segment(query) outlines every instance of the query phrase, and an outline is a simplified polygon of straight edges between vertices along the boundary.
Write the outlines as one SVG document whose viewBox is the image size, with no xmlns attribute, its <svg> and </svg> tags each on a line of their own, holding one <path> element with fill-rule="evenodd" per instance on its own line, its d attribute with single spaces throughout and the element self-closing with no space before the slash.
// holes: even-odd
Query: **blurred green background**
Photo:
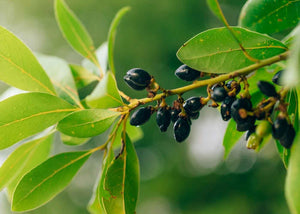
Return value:
<svg viewBox="0 0 300 214">
<path fill-rule="evenodd" d="M 247 150 L 243 139 L 236 147 L 227 160 L 223 161 L 222 138 L 227 124 L 222 121 L 217 110 L 206 108 L 201 113 L 200 118 L 193 123 L 191 135 L 185 143 L 179 144 L 174 141 L 170 127 L 167 133 L 161 134 L 156 126 L 154 117 L 142 127 L 145 131 L 144 138 L 136 143 L 136 147 L 141 167 L 141 179 L 140 194 L 137 211 L 138 214 L 242 214 L 284 214 L 288 213 L 283 191 L 285 174 L 285 170 L 277 154 L 273 142 L 269 143 L 259 154 Z M 196 34 L 213 27 L 220 27 L 221 25 L 208 9 L 204 0 L 166 0 L 162 1 L 144 0 L 65 0 L 82 21 L 90 33 L 97 47 L 105 41 L 110 23 L 116 13 L 121 7 L 129 5 L 132 10 L 122 21 L 118 31 L 116 43 L 115 58 L 119 88 L 133 97 L 144 97 L 145 93 L 131 90 L 123 82 L 122 78 L 128 69 L 135 67 L 143 68 L 153 75 L 164 88 L 174 88 L 187 84 L 173 76 L 175 70 L 180 64 L 176 57 L 176 51 L 184 42 Z M 0 24 L 13 32 L 35 51 L 51 55 L 56 55 L 66 59 L 70 62 L 79 64 L 82 58 L 71 49 L 60 33 L 54 18 L 53 5 L 53 0 L 30 0 L 22 1 L 0 0 Z M 93 156 L 67 189 L 48 204 L 34 211 L 27 213 L 44 214 L 82 214 L 87 213 L 86 206 L 92 193 L 93 186 L 99 170 L 101 161 L 101 152 Z M 231 25 L 236 25 L 239 12 L 246 0 L 224 0 L 221 5 Z M 3 192 L 0 196 L 0 214 L 10 214 L 9 205 Z M 63 146 L 58 139 L 53 152 L 74 150 L 74 148 Z M 103 137 L 100 137 L 91 144 L 80 147 L 81 149 L 101 143 Z M 11 150 L 0 151 L 0 164 Z M 191 95 L 200 95 L 204 91 L 200 89 L 185 95 L 185 99 Z"/>
</svg>

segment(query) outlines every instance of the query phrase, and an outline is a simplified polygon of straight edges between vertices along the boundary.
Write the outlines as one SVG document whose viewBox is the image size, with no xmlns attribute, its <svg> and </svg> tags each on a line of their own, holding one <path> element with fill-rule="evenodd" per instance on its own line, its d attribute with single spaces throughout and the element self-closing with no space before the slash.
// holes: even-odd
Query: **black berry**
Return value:
<svg viewBox="0 0 300 214">
<path fill-rule="evenodd" d="M 212 92 L 211 97 L 214 101 L 218 102 L 222 102 L 227 96 L 227 93 L 224 87 L 219 86 L 215 86 L 217 87 L 214 87 Z"/>
<path fill-rule="evenodd" d="M 227 96 L 224 100 L 221 106 L 221 114 L 222 118 L 224 121 L 228 121 L 231 117 L 231 106 L 233 102 L 234 102 L 236 98 L 235 97 L 231 97 Z"/>
<path fill-rule="evenodd" d="M 292 125 L 289 125 L 288 129 L 286 133 L 284 135 L 279 141 L 282 146 L 288 149 L 291 147 L 294 140 L 296 134 L 295 130 Z"/>
<path fill-rule="evenodd" d="M 264 81 L 260 81 L 257 83 L 258 87 L 263 94 L 269 97 L 278 97 L 278 95 L 274 86 L 274 85 L 271 84 L 271 83 Z"/>
<path fill-rule="evenodd" d="M 226 85 L 226 86 L 229 90 L 236 89 L 236 94 L 238 94 L 240 92 L 241 88 L 241 86 L 236 82 L 238 81 L 232 80 L 231 80 L 227 82 Z"/>
<path fill-rule="evenodd" d="M 175 139 L 177 142 L 181 142 L 183 141 L 189 136 L 190 132 L 190 123 L 189 123 L 187 118 L 181 117 L 179 117 L 177 121 L 174 124 L 174 128 L 173 126 L 174 131 L 174 135 Z"/>
<path fill-rule="evenodd" d="M 130 120 L 130 124 L 134 126 L 138 126 L 143 124 L 147 122 L 150 118 L 153 112 L 152 107 L 148 106 L 149 107 L 143 107 L 135 111 L 131 116 Z"/>
<path fill-rule="evenodd" d="M 237 122 L 237 131 L 242 132 L 246 131 L 250 129 L 254 126 L 255 122 L 255 117 L 251 116 L 248 116 L 247 118 L 242 121 Z"/>
<path fill-rule="evenodd" d="M 163 132 L 167 131 L 168 126 L 170 125 L 171 119 L 171 114 L 169 110 L 165 108 L 161 108 L 157 111 L 156 120 L 157 124 L 159 127 L 161 132 Z"/>
<path fill-rule="evenodd" d="M 199 110 L 198 112 L 188 114 L 188 116 L 191 118 L 189 119 L 195 120 L 199 118 L 200 114 Z"/>
<path fill-rule="evenodd" d="M 272 114 L 274 106 L 273 106 L 269 109 L 266 111 L 263 110 L 263 108 L 267 106 L 269 103 L 270 105 L 270 101 L 266 101 L 268 102 L 265 102 L 259 105 L 258 108 L 258 113 L 255 115 L 257 120 L 261 120 L 266 119 L 266 117 L 270 115 L 271 114 Z"/>
<path fill-rule="evenodd" d="M 274 76 L 273 75 L 272 82 L 278 85 L 282 86 L 281 81 L 281 77 L 283 73 L 283 70 L 278 71 Z"/>
<path fill-rule="evenodd" d="M 187 99 L 184 104 L 183 106 L 185 110 L 188 114 L 193 113 L 195 113 L 201 110 L 203 106 L 203 104 L 201 102 L 201 97 L 192 97 L 188 99 Z"/>
<path fill-rule="evenodd" d="M 139 68 L 134 68 L 130 70 L 129 70 L 124 77 L 125 82 L 132 88 L 136 90 L 142 90 L 146 88 L 150 83 L 151 79 L 151 76 L 145 71 Z"/>
<path fill-rule="evenodd" d="M 278 139 L 278 140 L 282 138 L 288 130 L 289 128 L 289 124 L 286 118 L 278 117 L 274 122 L 272 128 L 272 135 L 274 139 Z"/>
<path fill-rule="evenodd" d="M 175 75 L 179 78 L 186 81 L 193 81 L 199 78 L 200 76 L 200 72 L 191 68 L 184 64 L 185 65 L 181 65 L 175 72 Z"/>
<path fill-rule="evenodd" d="M 179 116 L 178 116 L 181 111 L 177 109 L 174 108 L 170 110 L 171 118 L 172 122 L 174 122 L 174 124 L 177 120 Z"/>
<path fill-rule="evenodd" d="M 233 102 L 231 106 L 231 115 L 233 119 L 237 122 L 241 121 L 242 123 L 248 117 L 247 112 L 252 110 L 252 104 L 250 100 L 251 99 L 247 99 L 241 98 L 243 99 L 238 99 Z"/>
</svg>

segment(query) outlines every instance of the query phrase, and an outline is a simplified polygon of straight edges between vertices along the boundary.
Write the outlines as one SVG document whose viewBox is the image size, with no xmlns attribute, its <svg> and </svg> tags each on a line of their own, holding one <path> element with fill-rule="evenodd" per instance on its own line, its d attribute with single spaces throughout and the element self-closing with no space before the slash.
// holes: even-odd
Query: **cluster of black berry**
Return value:
<svg viewBox="0 0 300 214">
<path fill-rule="evenodd" d="M 156 121 L 159 128 L 161 132 L 166 132 L 171 122 L 174 122 L 173 128 L 175 140 L 178 142 L 182 142 L 189 136 L 190 132 L 191 120 L 194 120 L 198 118 L 200 114 L 199 112 L 204 105 L 202 102 L 203 98 L 201 97 L 191 97 L 185 101 L 181 99 L 174 101 L 172 108 L 166 104 L 163 100 L 158 107 L 149 106 L 140 108 L 133 112 L 130 119 L 130 124 L 136 126 L 142 125 L 147 122 L 155 111 L 157 112 L 156 117 Z M 137 90 L 141 90 L 146 89 L 149 91 L 151 91 L 153 79 L 147 72 L 139 68 L 135 68 L 128 71 L 124 78 L 125 82 L 132 88 Z M 183 65 L 178 68 L 175 73 L 178 77 L 187 81 L 192 81 L 200 77 L 200 72 Z"/>
<path fill-rule="evenodd" d="M 131 116 L 130 124 L 136 126 L 142 125 L 148 121 L 153 113 L 157 111 L 156 118 L 157 124 L 161 132 L 165 132 L 173 121 L 174 138 L 178 142 L 182 142 L 189 136 L 192 122 L 191 121 L 199 118 L 200 110 L 207 104 L 209 100 L 212 100 L 212 107 L 218 107 L 221 102 L 220 110 L 222 119 L 226 121 L 232 118 L 237 124 L 236 130 L 242 132 L 246 132 L 247 147 L 253 149 L 257 148 L 265 137 L 272 132 L 273 138 L 278 140 L 286 148 L 290 148 L 295 136 L 295 131 L 290 121 L 285 108 L 279 108 L 279 113 L 273 124 L 271 117 L 275 104 L 279 101 L 279 106 L 286 106 L 279 94 L 271 83 L 264 81 L 259 81 L 257 84 L 261 92 L 269 98 L 262 100 L 256 107 L 253 107 L 248 90 L 245 90 L 238 99 L 237 96 L 241 90 L 241 81 L 246 87 L 247 81 L 244 76 L 238 81 L 233 79 L 226 82 L 219 83 L 210 88 L 208 98 L 194 96 L 184 100 L 180 95 L 178 100 L 174 101 L 172 107 L 166 104 L 163 97 L 156 107 L 150 106 L 138 108 Z M 148 89 L 149 94 L 156 84 L 153 78 L 145 71 L 139 68 L 135 68 L 128 71 L 124 78 L 127 84 L 132 88 L 138 90 Z M 175 75 L 179 78 L 186 81 L 194 81 L 201 77 L 205 76 L 205 73 L 192 69 L 186 65 L 182 65 L 175 71 Z M 283 71 L 280 71 L 274 75 L 272 81 L 280 86 L 280 78 Z M 261 121 L 258 125 L 254 125 L 258 119 Z"/>
</svg>

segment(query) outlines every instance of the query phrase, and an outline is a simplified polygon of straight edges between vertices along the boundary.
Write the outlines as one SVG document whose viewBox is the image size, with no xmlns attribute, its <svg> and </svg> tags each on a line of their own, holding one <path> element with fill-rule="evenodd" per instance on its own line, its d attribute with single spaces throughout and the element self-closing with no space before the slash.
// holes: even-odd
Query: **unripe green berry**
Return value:
<svg viewBox="0 0 300 214">
<path fill-rule="evenodd" d="M 247 141 L 246 147 L 249 149 L 254 149 L 254 150 L 258 148 L 258 147 L 261 143 L 263 139 L 260 137 L 255 133 L 254 133 L 250 135 Z"/>
<path fill-rule="evenodd" d="M 262 138 L 270 134 L 272 130 L 272 125 L 267 121 L 266 120 L 262 121 L 256 128 L 256 131 L 255 131 L 258 136 Z"/>
</svg>

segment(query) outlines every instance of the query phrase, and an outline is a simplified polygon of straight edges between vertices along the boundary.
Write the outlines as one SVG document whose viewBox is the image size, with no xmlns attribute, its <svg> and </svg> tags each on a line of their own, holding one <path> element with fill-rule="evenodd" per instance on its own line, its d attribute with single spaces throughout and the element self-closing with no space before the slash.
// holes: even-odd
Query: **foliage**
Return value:
<svg viewBox="0 0 300 214">
<path fill-rule="evenodd" d="M 91 155 L 97 151 L 105 151 L 102 167 L 88 210 L 92 213 L 114 214 L 119 213 L 135 213 L 139 187 L 139 163 L 133 143 L 142 137 L 141 128 L 129 126 L 129 114 L 141 105 L 159 101 L 155 107 L 150 107 L 150 115 L 160 108 L 168 108 L 164 98 L 177 94 L 177 105 L 181 107 L 182 112 L 179 116 L 190 113 L 184 108 L 182 94 L 200 87 L 207 86 L 208 97 L 199 99 L 199 110 L 211 100 L 212 86 L 233 79 L 238 79 L 238 84 L 243 84 L 244 88 L 240 95 L 243 98 L 251 96 L 252 104 L 256 106 L 268 100 L 273 106 L 277 103 L 279 111 L 286 105 L 287 117 L 296 131 L 297 135 L 291 148 L 285 148 L 277 141 L 278 151 L 287 169 L 286 196 L 292 214 L 300 214 L 299 178 L 300 172 L 298 164 L 299 154 L 299 135 L 298 131 L 299 113 L 298 99 L 299 83 L 299 55 L 300 45 L 299 29 L 281 41 L 272 37 L 274 33 L 281 32 L 287 34 L 287 30 L 297 29 L 297 25 L 300 15 L 300 2 L 291 0 L 249 0 L 242 9 L 238 26 L 230 27 L 217 0 L 207 0 L 208 6 L 226 27 L 210 29 L 200 33 L 182 45 L 176 54 L 179 60 L 209 77 L 195 81 L 183 87 L 170 90 L 163 89 L 153 78 L 147 87 L 148 96 L 141 99 L 130 98 L 119 89 L 115 76 L 117 72 L 114 63 L 114 47 L 118 25 L 130 8 L 126 6 L 116 14 L 109 31 L 107 41 L 96 50 L 91 37 L 83 25 L 63 0 L 55 0 L 54 6 L 56 19 L 64 37 L 73 48 L 85 58 L 80 65 L 70 64 L 61 58 L 32 53 L 28 47 L 7 29 L 0 27 L 0 39 L 1 43 L 0 50 L 0 71 L 0 80 L 26 92 L 12 96 L 0 102 L 0 140 L 0 149 L 5 149 L 27 138 L 27 140 L 16 148 L 0 168 L 0 189 L 7 188 L 13 211 L 25 211 L 38 208 L 49 201 L 64 189 Z M 54 133 L 59 131 L 63 142 L 69 145 L 80 145 L 111 128 L 107 141 L 88 151 L 58 153 L 48 159 Z M 285 68 L 283 79 L 284 86 L 275 87 L 280 98 L 268 99 L 260 92 L 255 83 L 261 80 L 270 80 L 277 71 Z M 225 159 L 243 134 L 236 131 L 236 122 L 231 118 L 224 139 Z M 257 153 L 265 145 L 270 134 L 256 148 Z M 38 138 L 34 136 L 46 129 Z M 264 70 L 268 65 L 272 72 Z M 277 118 L 276 112 L 270 117 Z M 232 93 L 238 93 L 235 87 Z M 212 100 L 213 106 L 218 104 Z"/>
</svg>

